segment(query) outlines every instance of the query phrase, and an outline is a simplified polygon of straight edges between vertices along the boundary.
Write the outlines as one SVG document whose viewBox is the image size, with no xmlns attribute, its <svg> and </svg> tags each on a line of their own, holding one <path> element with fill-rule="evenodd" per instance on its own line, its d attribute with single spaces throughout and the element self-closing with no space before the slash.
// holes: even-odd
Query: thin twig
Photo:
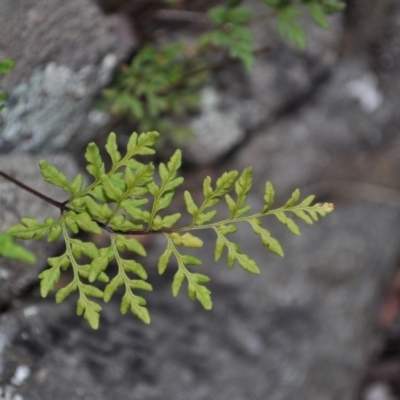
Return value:
<svg viewBox="0 0 400 400">
<path fill-rule="evenodd" d="M 16 179 L 12 177 L 4 172 L 0 171 L 0 176 L 11 182 L 26 191 L 30 193 L 44 201 L 58 208 L 62 211 L 66 211 L 71 210 L 65 204 L 57 201 L 43 194 L 28 186 Z"/>
</svg>

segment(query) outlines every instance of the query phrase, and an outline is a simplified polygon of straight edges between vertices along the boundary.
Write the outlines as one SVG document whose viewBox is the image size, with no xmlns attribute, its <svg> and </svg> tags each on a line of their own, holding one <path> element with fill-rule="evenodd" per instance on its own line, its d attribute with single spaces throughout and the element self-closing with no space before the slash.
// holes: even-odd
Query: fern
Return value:
<svg viewBox="0 0 400 400">
<path fill-rule="evenodd" d="M 212 308 L 211 294 L 206 285 L 210 278 L 194 270 L 202 263 L 199 258 L 185 253 L 185 248 L 196 249 L 203 247 L 203 241 L 194 234 L 198 230 L 207 229 L 215 233 L 215 260 L 219 261 L 226 249 L 228 267 L 232 268 L 236 263 L 246 271 L 255 274 L 260 272 L 256 262 L 243 252 L 229 236 L 237 230 L 239 224 L 249 224 L 266 248 L 279 256 L 283 256 L 283 250 L 279 242 L 262 224 L 261 219 L 268 216 L 274 217 L 296 235 L 301 233 L 293 215 L 310 225 L 332 211 L 335 207 L 330 203 L 313 203 L 314 195 L 299 201 L 300 191 L 296 189 L 289 200 L 281 207 L 274 208 L 274 188 L 270 182 L 265 186 L 264 205 L 261 210 L 251 213 L 251 207 L 247 203 L 247 197 L 252 185 L 252 168 L 247 168 L 239 175 L 237 171 L 226 172 L 213 184 L 210 177 L 205 178 L 203 186 L 204 200 L 197 205 L 189 191 L 184 191 L 184 200 L 192 221 L 188 226 L 176 226 L 182 214 L 178 213 L 169 214 L 165 211 L 171 204 L 177 188 L 183 183 L 183 178 L 177 175 L 181 164 L 181 152 L 177 150 L 166 165 L 162 163 L 158 166 L 158 178 L 156 183 L 154 166 L 150 163 L 141 163 L 134 157 L 154 154 L 154 146 L 158 135 L 157 131 L 139 134 L 132 133 L 123 156 L 118 149 L 114 132 L 109 135 L 105 148 L 111 160 L 111 167 L 107 171 L 96 143 L 89 144 L 85 155 L 88 173 L 92 176 L 92 182 L 85 188 L 81 174 L 69 181 L 63 172 L 43 159 L 40 163 L 41 174 L 48 183 L 61 187 L 68 193 L 70 199 L 61 203 L 29 189 L 33 193 L 61 210 L 60 219 L 47 218 L 42 222 L 29 218 L 22 218 L 21 223 L 10 227 L 6 233 L 17 238 L 38 240 L 46 237 L 49 243 L 61 237 L 65 244 L 65 250 L 60 256 L 48 258 L 49 268 L 40 273 L 42 297 L 46 297 L 55 287 L 63 271 L 70 269 L 74 278 L 56 294 L 56 302 L 61 302 L 74 292 L 78 292 L 77 313 L 83 316 L 94 329 L 98 327 L 101 308 L 98 300 L 110 301 L 119 287 L 123 287 L 124 292 L 121 302 L 121 313 L 129 311 L 146 323 L 151 322 L 146 302 L 140 291 L 151 291 L 152 287 L 148 281 L 148 275 L 139 258 L 146 256 L 146 250 L 134 236 L 140 234 L 163 234 L 166 240 L 166 247 L 158 262 L 158 273 L 163 274 L 173 258 L 177 266 L 172 285 L 172 292 L 175 297 L 186 281 L 189 298 L 198 300 L 206 310 Z M 97 235 L 106 232 L 109 236 L 109 245 L 100 248 L 91 242 L 85 242 L 73 236 L 81 231 Z M 218 220 L 215 205 L 225 201 L 230 213 L 228 218 Z M 114 261 L 118 268 L 117 275 L 110 280 L 108 265 Z M 98 282 L 103 285 L 104 290 L 100 289 Z"/>
</svg>

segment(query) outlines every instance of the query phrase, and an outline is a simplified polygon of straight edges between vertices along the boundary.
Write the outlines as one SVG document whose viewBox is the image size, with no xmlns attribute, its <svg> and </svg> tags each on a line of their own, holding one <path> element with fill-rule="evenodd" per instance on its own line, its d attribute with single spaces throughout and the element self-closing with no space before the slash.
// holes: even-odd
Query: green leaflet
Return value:
<svg viewBox="0 0 400 400">
<path fill-rule="evenodd" d="M 146 281 L 147 277 L 147 273 L 141 264 L 134 260 L 123 259 L 118 251 L 123 251 L 127 249 L 135 252 L 144 256 L 146 253 L 142 245 L 135 239 L 130 239 L 126 238 L 121 235 L 116 236 L 112 234 L 112 247 L 118 267 L 118 273 L 106 287 L 104 293 L 104 300 L 109 301 L 113 295 L 120 286 L 125 286 L 125 292 L 121 302 L 121 313 L 124 314 L 129 310 L 146 324 L 150 323 L 150 316 L 146 307 L 146 303 L 145 299 L 134 294 L 132 290 L 135 289 L 151 291 L 153 287 Z M 136 275 L 141 279 L 132 279 L 127 275 L 131 273 Z"/>
<path fill-rule="evenodd" d="M 30 218 L 22 218 L 21 220 L 22 224 L 17 224 L 10 227 L 6 232 L 8 234 L 14 237 L 22 239 L 31 239 L 38 240 L 45 236 L 51 228 L 55 228 L 59 223 L 51 218 L 47 218 L 43 223 L 41 223 L 34 219 Z M 53 241 L 55 233 L 53 233 L 49 241 Z"/>
<path fill-rule="evenodd" d="M 45 160 L 41 160 L 39 163 L 41 173 L 44 178 L 46 182 L 62 188 L 68 192 L 72 192 L 69 184 L 68 184 L 66 175 L 62 172 L 57 169 L 56 167 Z"/>
<path fill-rule="evenodd" d="M 207 286 L 210 277 L 197 271 L 202 263 L 201 259 L 192 253 L 203 247 L 203 242 L 196 230 L 215 232 L 216 237 L 214 255 L 216 261 L 220 261 L 225 253 L 228 266 L 232 267 L 237 263 L 243 269 L 254 274 L 260 273 L 257 263 L 239 247 L 229 235 L 235 233 L 243 223 L 249 224 L 262 243 L 271 252 L 283 257 L 282 245 L 262 224 L 263 220 L 273 216 L 294 234 L 300 235 L 297 219 L 311 225 L 335 209 L 331 203 L 314 203 L 314 195 L 301 199 L 300 190 L 296 189 L 284 204 L 274 208 L 275 190 L 270 182 L 266 183 L 261 210 L 253 211 L 248 203 L 248 197 L 253 183 L 251 167 L 244 169 L 240 174 L 236 171 L 225 172 L 213 183 L 209 176 L 203 181 L 203 201 L 199 200 L 186 190 L 183 196 L 187 212 L 193 218 L 189 226 L 180 226 L 181 212 L 170 213 L 167 209 L 172 203 L 177 189 L 184 181 L 179 175 L 182 159 L 181 151 L 176 151 L 166 164 L 160 163 L 157 169 L 160 180 L 154 181 L 154 164 L 136 161 L 133 155 L 149 155 L 154 153 L 153 145 L 158 136 L 155 131 L 139 135 L 134 132 L 129 139 L 126 153 L 119 151 L 115 134 L 111 134 L 107 141 L 106 150 L 113 164 L 107 170 L 98 148 L 94 143 L 89 144 L 85 156 L 88 163 L 87 169 L 93 179 L 86 188 L 82 176 L 78 175 L 69 183 L 64 173 L 45 161 L 41 162 L 40 167 L 45 180 L 63 188 L 70 193 L 70 199 L 60 205 L 61 214 L 59 220 L 48 217 L 42 223 L 32 218 L 22 218 L 21 223 L 7 229 L 8 236 L 0 235 L 0 255 L 11 242 L 11 236 L 23 239 L 40 239 L 46 237 L 49 242 L 62 238 L 65 244 L 65 250 L 62 254 L 48 259 L 49 268 L 39 274 L 41 295 L 45 297 L 57 287 L 56 302 L 62 302 L 74 292 L 77 296 L 77 314 L 83 316 L 94 329 L 98 327 L 101 309 L 100 301 L 109 302 L 115 294 L 121 296 L 120 313 L 130 312 L 146 323 L 150 323 L 150 316 L 145 299 L 137 291 L 152 291 L 152 285 L 148 281 L 147 265 L 139 259 L 148 254 L 138 235 L 162 233 L 166 239 L 166 246 L 158 261 L 158 272 L 162 275 L 169 266 L 175 269 L 172 284 L 172 295 L 177 296 L 185 284 L 189 298 L 198 301 L 206 309 L 212 309 L 211 293 Z M 218 220 L 216 207 L 224 198 L 230 217 Z M 65 286 L 59 287 L 62 274 L 68 269 L 72 278 Z M 110 263 L 116 265 L 117 273 L 108 271 Z M 85 240 L 73 237 L 86 231 Z M 103 233 L 109 236 L 105 241 L 96 237 Z"/>
<path fill-rule="evenodd" d="M 72 227 L 71 229 L 74 233 L 78 233 L 79 229 L 84 231 L 89 232 L 96 234 L 100 234 L 101 230 L 99 226 L 92 218 L 89 213 L 85 212 L 79 213 L 78 214 L 72 211 L 66 213 L 65 219 L 67 226 Z"/>
<path fill-rule="evenodd" d="M 247 205 L 246 204 L 248 193 L 251 188 L 252 184 L 252 168 L 246 168 L 240 176 L 235 183 L 235 190 L 237 197 L 236 203 L 228 194 L 224 196 L 227 202 L 229 210 L 231 211 L 231 218 L 233 219 L 238 218 L 244 215 L 250 211 L 251 206 Z"/>
<path fill-rule="evenodd" d="M 114 168 L 116 166 L 118 162 L 121 158 L 121 154 L 119 153 L 116 138 L 116 134 L 112 132 L 112 133 L 109 134 L 107 142 L 105 146 L 105 148 L 111 159 Z"/>
<path fill-rule="evenodd" d="M 237 171 L 229 171 L 231 172 L 226 172 L 217 180 L 215 189 L 212 188 L 211 180 L 210 176 L 206 178 L 203 183 L 203 193 L 205 198 L 203 202 L 199 208 L 193 214 L 193 220 L 191 226 L 200 225 L 213 219 L 216 215 L 216 211 L 212 211 L 211 213 L 202 213 L 207 208 L 213 207 L 221 201 L 221 198 L 231 190 L 236 180 L 238 173 Z"/>
<path fill-rule="evenodd" d="M 77 305 L 77 315 L 82 316 L 89 324 L 93 329 L 97 329 L 99 325 L 100 313 L 102 307 L 98 304 L 94 302 L 87 299 L 86 295 L 80 295 Z"/>
<path fill-rule="evenodd" d="M 143 246 L 137 239 L 133 238 L 128 238 L 122 235 L 118 235 L 115 239 L 116 246 L 118 250 L 119 251 L 123 251 L 128 250 L 132 252 L 134 252 L 142 256 L 146 256 L 146 252 Z"/>
<path fill-rule="evenodd" d="M 7 234 L 0 234 L 0 257 L 11 259 L 19 260 L 24 262 L 31 263 L 31 264 L 36 262 L 36 256 L 31 252 L 22 246 L 14 242 L 12 236 Z"/>
<path fill-rule="evenodd" d="M 189 233 L 186 233 L 182 235 L 180 235 L 177 233 L 173 233 L 169 235 L 169 236 L 173 242 L 176 246 L 184 246 L 190 248 L 199 248 L 203 246 L 203 241 L 199 238 Z"/>
<path fill-rule="evenodd" d="M 218 228 L 214 229 L 217 234 L 217 242 L 216 246 L 215 255 L 216 261 L 218 261 L 222 254 L 225 245 L 228 251 L 227 258 L 229 267 L 232 268 L 236 260 L 242 268 L 247 271 L 251 273 L 256 274 L 260 273 L 259 269 L 255 261 L 246 255 L 242 253 L 239 247 L 234 243 L 229 240 L 226 236 L 228 233 L 232 233 L 236 230 L 231 226 L 222 225 Z"/>
<path fill-rule="evenodd" d="M 314 0 L 308 3 L 309 10 L 310 14 L 317 25 L 318 25 L 323 28 L 327 29 L 329 28 L 329 24 L 327 19 L 327 15 L 322 4 L 320 4 L 320 2 Z"/>
<path fill-rule="evenodd" d="M 261 236 L 262 244 L 272 252 L 282 257 L 284 256 L 284 253 L 282 248 L 278 240 L 272 237 L 270 232 L 266 229 L 262 228 L 262 224 L 260 220 L 258 218 L 254 218 L 254 219 L 249 220 L 249 222 L 255 234 L 259 235 Z"/>
<path fill-rule="evenodd" d="M 100 152 L 98 146 L 92 142 L 87 147 L 85 155 L 85 159 L 87 160 L 88 164 L 86 168 L 89 174 L 93 175 L 96 180 L 99 180 L 105 172 L 105 167 L 100 155 Z"/>
<path fill-rule="evenodd" d="M 172 156 L 167 164 L 160 163 L 159 168 L 159 173 L 161 180 L 161 184 L 159 187 L 154 181 L 149 183 L 148 187 L 149 191 L 154 198 L 153 204 L 149 220 L 148 229 L 159 230 L 163 228 L 169 228 L 175 224 L 179 219 L 181 215 L 178 213 L 163 218 L 156 214 L 166 208 L 171 204 L 174 194 L 175 189 L 183 183 L 183 177 L 177 177 L 178 168 L 180 168 L 182 161 L 182 155 L 180 150 L 177 150 Z"/>
<path fill-rule="evenodd" d="M 59 281 L 61 273 L 61 269 L 66 269 L 70 264 L 70 260 L 67 253 L 65 253 L 61 256 L 48 258 L 48 262 L 51 267 L 40 274 L 39 277 L 41 280 L 41 284 L 40 289 L 42 297 L 47 297 L 48 293 L 54 289 L 55 284 Z"/>
<path fill-rule="evenodd" d="M 196 266 L 201 265 L 201 261 L 196 257 L 188 255 L 182 255 L 176 247 L 176 243 L 181 246 L 186 244 L 193 245 L 193 240 L 197 239 L 187 237 L 187 240 L 180 240 L 183 236 L 179 238 L 177 236 L 167 235 L 168 244 L 166 250 L 160 258 L 159 265 L 159 271 L 164 272 L 166 264 L 173 254 L 178 264 L 178 269 L 174 276 L 172 287 L 172 292 L 174 296 L 177 296 L 181 288 L 183 283 L 186 279 L 188 283 L 188 294 L 191 299 L 197 299 L 205 309 L 211 309 L 212 307 L 211 292 L 203 284 L 208 282 L 209 278 L 203 274 L 193 273 L 188 269 L 189 264 Z"/>
<path fill-rule="evenodd" d="M 0 74 L 6 75 L 7 74 L 14 68 L 15 64 L 15 62 L 8 58 L 7 58 L 0 60 Z M 2 111 L 5 106 L 5 101 L 7 97 L 7 93 L 2 91 L 0 91 L 0 112 Z"/>
</svg>

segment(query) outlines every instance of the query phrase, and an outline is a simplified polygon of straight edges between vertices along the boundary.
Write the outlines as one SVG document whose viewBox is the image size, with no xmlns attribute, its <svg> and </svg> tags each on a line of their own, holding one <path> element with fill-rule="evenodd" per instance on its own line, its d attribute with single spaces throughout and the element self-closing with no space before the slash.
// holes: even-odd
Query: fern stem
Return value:
<svg viewBox="0 0 400 400">
<path fill-rule="evenodd" d="M 178 232 L 182 232 L 194 230 L 214 229 L 222 225 L 233 223 L 248 222 L 253 219 L 267 216 L 276 214 L 280 212 L 289 212 L 293 213 L 299 210 L 308 210 L 311 206 L 303 206 L 299 205 L 290 208 L 286 208 L 283 206 L 266 212 L 262 212 L 256 213 L 249 216 L 232 219 L 233 218 L 227 218 L 227 219 L 208 224 L 200 225 L 189 225 L 187 226 L 161 230 L 155 230 L 147 229 L 149 230 L 126 231 L 121 231 L 113 230 L 108 227 L 108 231 L 112 230 L 115 233 L 128 235 L 132 235 L 161 234 L 167 234 Z"/>
<path fill-rule="evenodd" d="M 66 249 L 72 267 L 73 273 L 74 279 L 73 277 L 73 282 L 77 282 L 76 283 L 79 293 L 79 297 L 86 297 L 84 292 L 82 291 L 81 287 L 81 283 L 79 277 L 79 271 L 78 273 L 79 266 L 76 262 L 75 258 L 73 255 L 69 236 L 65 225 L 64 220 L 63 221 L 62 219 L 61 224 L 63 235 L 65 241 Z"/>
<path fill-rule="evenodd" d="M 111 243 L 112 247 L 118 267 L 118 272 L 117 276 L 121 276 L 124 282 L 125 287 L 127 291 L 131 292 L 131 289 L 128 282 L 129 281 L 129 277 L 127 276 L 125 271 L 122 265 L 122 260 L 120 256 L 116 245 L 115 238 L 115 234 L 111 234 Z"/>
<path fill-rule="evenodd" d="M 28 186 L 23 183 L 0 170 L 0 176 L 16 185 L 17 186 L 30 193 L 44 201 L 60 209 L 60 211 L 68 211 L 71 209 L 63 203 L 57 201 L 43 194 Z"/>
</svg>

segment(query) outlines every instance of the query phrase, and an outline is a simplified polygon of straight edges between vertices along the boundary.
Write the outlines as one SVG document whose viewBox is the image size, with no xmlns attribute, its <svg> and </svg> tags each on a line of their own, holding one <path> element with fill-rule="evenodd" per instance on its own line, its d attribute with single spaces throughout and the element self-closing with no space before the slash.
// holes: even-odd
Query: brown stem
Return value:
<svg viewBox="0 0 400 400">
<path fill-rule="evenodd" d="M 60 211 L 71 211 L 71 208 L 66 205 L 68 201 L 64 202 L 59 202 L 43 194 L 28 186 L 23 183 L 0 170 L 0 176 L 26 191 L 30 193 L 44 201 L 60 209 Z M 149 231 L 145 230 L 126 232 L 114 230 L 103 222 L 93 219 L 100 227 L 110 233 L 124 234 L 131 235 L 139 235 L 161 233 L 172 233 L 181 229 L 179 228 L 171 229 L 155 231 L 154 229 Z"/>
<path fill-rule="evenodd" d="M 44 201 L 58 208 L 62 211 L 66 211 L 71 210 L 65 204 L 57 201 L 43 194 L 28 186 L 16 179 L 5 173 L 1 171 L 0 172 L 0 176 L 11 182 L 26 191 L 30 193 Z"/>
</svg>

